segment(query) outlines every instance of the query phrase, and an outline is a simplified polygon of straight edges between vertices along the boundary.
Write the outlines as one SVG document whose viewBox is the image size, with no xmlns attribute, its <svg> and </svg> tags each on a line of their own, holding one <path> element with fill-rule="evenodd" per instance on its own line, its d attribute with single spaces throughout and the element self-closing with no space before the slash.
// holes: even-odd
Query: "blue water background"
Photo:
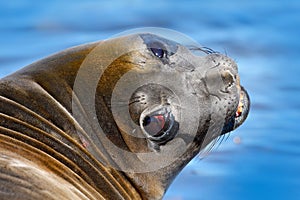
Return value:
<svg viewBox="0 0 300 200">
<path fill-rule="evenodd" d="M 49 1 L 37 0 L 0 0 L 0 78 L 30 63 L 48 55 L 71 46 L 107 38 L 122 31 L 132 28 L 148 26 L 155 26 L 173 29 L 185 33 L 204 45 L 225 53 L 236 60 L 239 66 L 242 83 L 248 90 L 252 101 L 251 113 L 245 124 L 237 130 L 231 133 L 227 140 L 203 159 L 197 157 L 181 172 L 166 194 L 164 200 L 198 200 L 273 199 L 296 200 L 300 198 L 300 133 L 299 129 L 300 103 L 300 1 L 296 0 L 283 1 L 261 0 L 235 0 L 231 1 L 217 0 L 202 1 L 156 0 L 147 1 L 143 0 L 98 1 L 94 0 L 53 0 Z"/>
</svg>

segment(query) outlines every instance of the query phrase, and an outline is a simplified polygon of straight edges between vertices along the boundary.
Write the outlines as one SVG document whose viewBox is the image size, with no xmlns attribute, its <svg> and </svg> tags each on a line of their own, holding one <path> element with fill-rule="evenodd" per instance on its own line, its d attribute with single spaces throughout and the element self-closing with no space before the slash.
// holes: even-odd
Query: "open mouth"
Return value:
<svg viewBox="0 0 300 200">
<path fill-rule="evenodd" d="M 221 134 L 225 134 L 235 129 L 241 125 L 246 119 L 248 115 L 250 108 L 250 99 L 248 94 L 246 90 L 242 87 L 241 87 L 239 103 L 236 111 L 234 115 L 228 120 L 224 126 Z"/>
<path fill-rule="evenodd" d="M 237 110 L 235 114 L 235 120 L 233 129 L 235 129 L 243 123 L 246 119 L 248 115 L 250 108 L 250 99 L 248 94 L 246 90 L 242 87 L 241 88 L 239 104 Z"/>
<path fill-rule="evenodd" d="M 179 126 L 175 119 L 174 115 L 172 113 L 170 107 L 160 106 L 156 109 L 147 109 L 141 114 L 140 119 L 140 123 L 142 130 L 147 137 L 148 138 L 159 143 L 164 143 L 172 139 L 176 134 L 178 130 Z"/>
</svg>

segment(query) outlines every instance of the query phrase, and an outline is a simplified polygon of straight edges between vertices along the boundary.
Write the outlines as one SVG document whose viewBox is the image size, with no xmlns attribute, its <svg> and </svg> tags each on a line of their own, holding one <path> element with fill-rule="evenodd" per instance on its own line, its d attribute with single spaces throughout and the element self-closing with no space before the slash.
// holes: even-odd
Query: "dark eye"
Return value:
<svg viewBox="0 0 300 200">
<path fill-rule="evenodd" d="M 165 50 L 164 50 L 160 48 L 150 48 L 152 52 L 155 56 L 159 58 L 163 58 L 165 55 Z"/>
<path fill-rule="evenodd" d="M 166 57 L 167 52 L 165 47 L 163 43 L 155 41 L 156 42 L 151 42 L 153 43 L 149 44 L 149 48 L 155 56 L 159 58 L 163 58 Z"/>
</svg>

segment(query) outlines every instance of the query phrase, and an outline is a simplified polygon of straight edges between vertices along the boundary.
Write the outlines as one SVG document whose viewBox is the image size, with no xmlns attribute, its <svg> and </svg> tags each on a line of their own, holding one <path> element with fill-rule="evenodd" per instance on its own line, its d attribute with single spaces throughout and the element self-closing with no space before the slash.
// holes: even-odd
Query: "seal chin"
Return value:
<svg viewBox="0 0 300 200">
<path fill-rule="evenodd" d="M 227 133 L 235 129 L 241 125 L 246 119 L 248 115 L 250 108 L 250 99 L 248 94 L 246 90 L 242 87 L 241 87 L 239 103 L 237 109 L 235 113 L 224 126 L 222 131 L 222 135 L 223 134 Z"/>
<path fill-rule="evenodd" d="M 163 144 L 167 142 L 175 137 L 177 133 L 179 128 L 179 124 L 175 119 L 175 117 L 169 105 L 159 105 L 157 106 L 151 107 L 146 109 L 141 113 L 139 122 L 142 130 L 146 137 L 152 141 L 158 144 Z"/>
</svg>

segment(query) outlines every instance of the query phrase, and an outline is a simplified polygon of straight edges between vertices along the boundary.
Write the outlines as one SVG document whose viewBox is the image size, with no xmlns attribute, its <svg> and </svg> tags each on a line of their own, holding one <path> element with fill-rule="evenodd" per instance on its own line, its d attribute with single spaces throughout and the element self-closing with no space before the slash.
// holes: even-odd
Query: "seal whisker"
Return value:
<svg viewBox="0 0 300 200">
<path fill-rule="evenodd" d="M 215 54 L 220 53 L 210 48 L 202 46 L 203 47 L 191 46 L 187 46 L 188 49 L 192 51 L 200 51 L 205 53 L 209 55 L 210 54 Z"/>
<path fill-rule="evenodd" d="M 140 100 L 134 100 L 128 103 L 130 104 L 127 105 L 132 105 L 132 104 L 140 102 Z"/>
<path fill-rule="evenodd" d="M 223 136 L 223 135 L 220 136 L 212 140 L 210 143 L 205 149 L 206 154 L 207 154 L 212 151 L 214 150 L 212 149 L 216 149 L 220 146 L 221 142 L 219 142 L 221 138 L 221 141 Z"/>
<path fill-rule="evenodd" d="M 226 138 L 224 134 L 225 140 L 226 142 L 229 138 L 231 134 L 231 132 L 227 133 L 229 134 L 226 134 Z"/>
<path fill-rule="evenodd" d="M 218 144 L 216 148 L 218 148 L 221 144 L 224 140 L 225 141 L 228 136 L 227 136 L 223 134 L 224 135 L 220 135 L 217 140 Z"/>
</svg>

